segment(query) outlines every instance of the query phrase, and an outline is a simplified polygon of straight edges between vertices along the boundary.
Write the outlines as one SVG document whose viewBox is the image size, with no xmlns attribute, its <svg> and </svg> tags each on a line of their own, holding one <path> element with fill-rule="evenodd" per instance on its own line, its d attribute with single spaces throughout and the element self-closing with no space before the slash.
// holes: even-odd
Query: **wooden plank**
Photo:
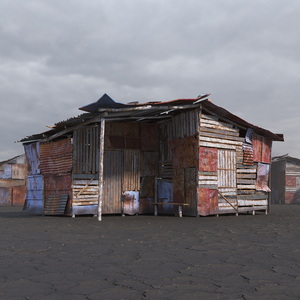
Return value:
<svg viewBox="0 0 300 300">
<path fill-rule="evenodd" d="M 244 138 L 238 137 L 240 136 L 236 136 L 225 134 L 220 134 L 220 132 L 216 133 L 207 132 L 205 131 L 201 131 L 201 136 L 203 136 L 211 138 L 223 139 L 235 141 L 241 143 L 245 142 L 244 141 Z"/>
<path fill-rule="evenodd" d="M 238 205 L 241 206 L 251 206 L 264 205 L 268 205 L 268 201 L 267 199 L 261 200 L 242 200 L 238 199 Z"/>
<path fill-rule="evenodd" d="M 199 145 L 203 147 L 218 148 L 223 149 L 227 149 L 236 150 L 236 145 L 229 145 L 222 143 L 218 143 L 206 142 L 201 140 L 201 136 L 200 139 L 200 143 Z"/>
<path fill-rule="evenodd" d="M 100 137 L 99 162 L 99 184 L 98 203 L 98 221 L 101 221 L 102 215 L 102 210 L 103 192 L 103 181 L 104 175 L 103 177 L 104 165 L 104 144 L 105 124 L 105 119 L 101 119 Z"/>
<path fill-rule="evenodd" d="M 239 137 L 239 132 L 237 131 L 231 131 L 219 129 L 214 129 L 216 128 L 210 127 L 200 126 L 200 131 L 204 133 L 213 133 L 233 137 Z"/>
</svg>

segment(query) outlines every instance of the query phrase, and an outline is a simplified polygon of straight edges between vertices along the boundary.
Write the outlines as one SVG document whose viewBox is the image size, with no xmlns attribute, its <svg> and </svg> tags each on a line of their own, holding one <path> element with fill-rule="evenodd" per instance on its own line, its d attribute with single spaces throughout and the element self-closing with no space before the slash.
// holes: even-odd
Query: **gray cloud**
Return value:
<svg viewBox="0 0 300 300">
<path fill-rule="evenodd" d="M 229 110 L 250 122 L 275 132 L 285 133 L 286 143 L 275 143 L 273 150 L 275 155 L 287 153 L 300 158 L 299 135 L 298 131 L 300 103 L 297 99 L 299 87 L 299 39 L 298 18 L 300 11 L 300 3 L 295 0 L 284 2 L 280 0 L 252 1 L 220 0 L 205 1 L 193 0 L 179 1 L 145 0 L 79 1 L 3 0 L 0 15 L 0 34 L 1 46 L 0 53 L 1 131 L 0 160 L 7 159 L 22 152 L 22 147 L 12 142 L 25 136 L 46 130 L 46 126 L 80 113 L 76 108 L 95 101 L 105 92 L 118 101 L 130 101 L 169 100 L 184 97 L 194 97 L 203 92 L 210 92 L 215 103 Z"/>
</svg>

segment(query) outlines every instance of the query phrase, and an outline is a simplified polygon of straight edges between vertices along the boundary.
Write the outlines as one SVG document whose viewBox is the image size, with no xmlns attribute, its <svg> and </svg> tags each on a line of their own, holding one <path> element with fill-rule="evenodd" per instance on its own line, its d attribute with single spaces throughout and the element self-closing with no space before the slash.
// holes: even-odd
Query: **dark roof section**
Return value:
<svg viewBox="0 0 300 300">
<path fill-rule="evenodd" d="M 287 155 L 289 154 L 284 154 L 286 155 L 272 157 L 272 162 L 285 161 L 293 164 L 300 165 L 300 159 L 289 156 Z"/>
<path fill-rule="evenodd" d="M 95 102 L 88 105 L 84 106 L 80 108 L 79 109 L 84 111 L 94 113 L 92 112 L 97 112 L 99 108 L 122 108 L 127 106 L 127 105 L 120 103 L 115 102 L 114 100 L 105 93 L 99 100 Z"/>
</svg>

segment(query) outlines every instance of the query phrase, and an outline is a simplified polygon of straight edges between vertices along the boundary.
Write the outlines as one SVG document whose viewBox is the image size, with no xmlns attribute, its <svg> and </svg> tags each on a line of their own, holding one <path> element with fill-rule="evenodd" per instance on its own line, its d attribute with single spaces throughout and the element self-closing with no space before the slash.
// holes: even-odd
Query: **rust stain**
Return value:
<svg viewBox="0 0 300 300">
<path fill-rule="evenodd" d="M 133 215 L 138 213 L 139 209 L 139 192 L 135 191 L 126 191 L 124 192 L 123 193 L 123 212 L 126 214 Z"/>
<path fill-rule="evenodd" d="M 175 168 L 186 168 L 193 167 L 198 164 L 197 163 L 198 159 L 197 158 L 197 153 L 198 145 L 197 141 L 194 137 L 190 136 L 191 137 L 173 139 L 169 141 L 172 154 L 172 160 L 174 169 Z"/>
<path fill-rule="evenodd" d="M 218 170 L 218 149 L 215 148 L 201 147 L 199 149 L 199 171 L 210 172 L 217 172 Z"/>
<path fill-rule="evenodd" d="M 296 176 L 291 176 L 287 175 L 286 178 L 286 186 L 292 187 L 296 187 L 297 183 Z"/>
<path fill-rule="evenodd" d="M 218 205 L 218 194 L 217 190 L 215 190 L 207 188 L 198 188 L 198 214 L 202 216 L 204 216 L 217 213 Z"/>
</svg>

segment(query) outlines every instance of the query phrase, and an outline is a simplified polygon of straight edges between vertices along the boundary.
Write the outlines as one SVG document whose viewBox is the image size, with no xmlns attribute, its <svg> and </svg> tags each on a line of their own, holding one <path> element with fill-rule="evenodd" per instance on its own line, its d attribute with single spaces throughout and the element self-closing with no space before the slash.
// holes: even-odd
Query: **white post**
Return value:
<svg viewBox="0 0 300 300">
<path fill-rule="evenodd" d="M 99 161 L 99 183 L 98 202 L 98 221 L 101 221 L 102 215 L 102 210 L 103 190 L 103 182 L 104 178 L 103 174 L 104 166 L 104 143 L 105 123 L 105 119 L 103 118 L 101 119 L 100 138 L 100 147 L 99 152 L 100 150 Z"/>
</svg>

